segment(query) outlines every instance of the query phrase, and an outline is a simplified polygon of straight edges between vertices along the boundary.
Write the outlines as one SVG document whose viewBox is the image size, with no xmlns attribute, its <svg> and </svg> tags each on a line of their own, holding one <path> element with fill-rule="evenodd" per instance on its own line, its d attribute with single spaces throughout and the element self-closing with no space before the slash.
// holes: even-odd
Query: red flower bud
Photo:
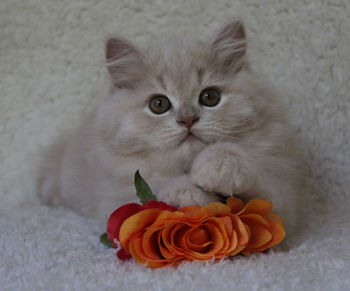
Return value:
<svg viewBox="0 0 350 291">
<path fill-rule="evenodd" d="M 115 240 L 116 238 L 119 242 L 119 234 L 120 228 L 122 224 L 126 219 L 134 214 L 135 214 L 142 210 L 142 205 L 140 205 L 136 203 L 130 203 L 122 206 L 118 208 L 110 215 L 108 220 L 107 223 L 107 236 L 108 240 L 112 241 L 114 246 L 117 247 Z"/>
</svg>

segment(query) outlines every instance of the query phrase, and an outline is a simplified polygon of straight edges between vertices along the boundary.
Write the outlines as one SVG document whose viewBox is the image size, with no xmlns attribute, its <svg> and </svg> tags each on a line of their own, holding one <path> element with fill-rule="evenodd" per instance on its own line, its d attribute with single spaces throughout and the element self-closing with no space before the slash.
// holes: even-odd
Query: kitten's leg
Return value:
<svg viewBox="0 0 350 291">
<path fill-rule="evenodd" d="M 190 173 L 191 181 L 205 191 L 220 193 L 228 196 L 236 194 L 240 194 L 248 199 L 259 198 L 272 201 L 274 205 L 274 211 L 280 214 L 287 223 L 291 230 L 295 224 L 296 218 L 296 195 L 298 191 L 295 176 L 295 162 L 279 156 L 270 156 L 265 153 L 258 152 L 257 149 L 250 150 L 244 149 L 237 145 L 228 143 L 218 143 L 204 149 L 197 157 L 194 162 Z"/>
<path fill-rule="evenodd" d="M 181 207 L 191 205 L 198 205 L 202 206 L 207 204 L 218 200 L 218 198 L 215 194 L 208 192 L 204 191 L 192 183 L 188 175 L 184 175 L 169 179 L 168 179 L 163 182 L 158 184 L 155 188 L 155 193 L 158 199 L 158 200 L 166 202 L 171 205 Z"/>
<path fill-rule="evenodd" d="M 197 156 L 194 162 L 190 173 L 191 181 L 196 185 L 206 191 L 213 192 L 217 192 L 222 194 L 229 195 L 244 193 L 253 187 L 256 181 L 256 170 L 254 166 L 249 165 L 245 152 L 238 147 L 232 144 L 221 143 L 217 143 L 206 148 Z"/>
</svg>

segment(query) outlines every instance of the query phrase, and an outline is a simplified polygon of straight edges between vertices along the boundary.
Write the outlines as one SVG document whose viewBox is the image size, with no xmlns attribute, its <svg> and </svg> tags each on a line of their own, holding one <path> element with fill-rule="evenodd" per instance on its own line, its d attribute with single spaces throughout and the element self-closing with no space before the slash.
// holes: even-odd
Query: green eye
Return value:
<svg viewBox="0 0 350 291">
<path fill-rule="evenodd" d="M 221 95 L 218 89 L 212 88 L 207 88 L 202 91 L 199 96 L 199 103 L 204 106 L 210 107 L 214 107 L 215 106 L 220 102 L 221 96 Z"/>
<path fill-rule="evenodd" d="M 157 95 L 153 97 L 150 102 L 149 105 L 150 110 L 155 114 L 162 114 L 168 111 L 171 107 L 171 103 L 169 99 L 166 96 L 162 95 Z"/>
</svg>

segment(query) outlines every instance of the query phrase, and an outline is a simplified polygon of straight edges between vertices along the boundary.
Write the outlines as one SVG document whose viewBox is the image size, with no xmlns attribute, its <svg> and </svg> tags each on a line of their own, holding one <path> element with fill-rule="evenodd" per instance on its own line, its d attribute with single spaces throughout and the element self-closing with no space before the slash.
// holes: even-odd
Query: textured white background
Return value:
<svg viewBox="0 0 350 291">
<path fill-rule="evenodd" d="M 121 290 L 278 290 L 350 290 L 350 217 L 348 209 L 350 205 L 350 4 L 347 0 L 311 0 L 307 1 L 269 0 L 226 0 L 134 1 L 102 0 L 0 0 L 0 275 L 1 289 L 10 290 L 65 290 L 73 289 L 90 290 L 116 289 Z M 191 32 L 200 35 L 209 35 L 232 15 L 239 15 L 245 21 L 250 41 L 250 53 L 255 65 L 261 68 L 287 100 L 311 170 L 311 183 L 314 187 L 312 199 L 300 212 L 306 217 L 299 230 L 305 234 L 302 242 L 289 251 L 227 261 L 207 266 L 195 263 L 183 265 L 177 269 L 148 270 L 133 263 L 122 264 L 116 261 L 112 251 L 99 244 L 98 235 L 104 228 L 96 222 L 79 217 L 65 209 L 49 209 L 38 204 L 35 191 L 35 171 L 42 148 L 52 142 L 55 136 L 76 124 L 80 115 L 106 88 L 107 73 L 104 65 L 104 41 L 108 35 L 120 34 L 138 44 L 171 33 Z"/>
</svg>

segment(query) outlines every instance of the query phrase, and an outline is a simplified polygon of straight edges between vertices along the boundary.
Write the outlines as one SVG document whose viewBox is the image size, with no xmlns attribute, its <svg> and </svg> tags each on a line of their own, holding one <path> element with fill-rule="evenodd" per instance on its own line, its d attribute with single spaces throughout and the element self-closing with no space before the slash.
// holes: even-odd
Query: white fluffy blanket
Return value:
<svg viewBox="0 0 350 291">
<path fill-rule="evenodd" d="M 268 0 L 243 0 L 239 6 L 238 0 L 186 0 L 174 1 L 152 0 L 72 0 L 68 1 L 48 0 L 0 0 L 0 244 L 0 290 L 255 290 L 350 290 L 350 189 L 350 94 L 350 2 L 346 0 L 312 0 L 308 1 Z M 103 65 L 104 41 L 108 34 L 119 33 L 139 44 L 151 37 L 160 37 L 170 31 L 183 32 L 188 30 L 204 34 L 211 32 L 238 11 L 246 22 L 254 64 L 261 67 L 268 77 L 285 96 L 293 115 L 310 168 L 310 181 L 314 189 L 309 200 L 301 208 L 300 240 L 293 242 L 290 250 L 253 256 L 249 258 L 241 257 L 217 263 L 187 263 L 177 268 L 150 270 L 131 262 L 123 263 L 117 261 L 112 250 L 99 243 L 99 234 L 104 231 L 104 226 L 76 215 L 65 208 L 53 209 L 38 204 L 34 186 L 36 165 L 42 148 L 51 143 L 57 134 L 76 124 L 79 116 L 106 86 L 106 71 Z"/>
</svg>

